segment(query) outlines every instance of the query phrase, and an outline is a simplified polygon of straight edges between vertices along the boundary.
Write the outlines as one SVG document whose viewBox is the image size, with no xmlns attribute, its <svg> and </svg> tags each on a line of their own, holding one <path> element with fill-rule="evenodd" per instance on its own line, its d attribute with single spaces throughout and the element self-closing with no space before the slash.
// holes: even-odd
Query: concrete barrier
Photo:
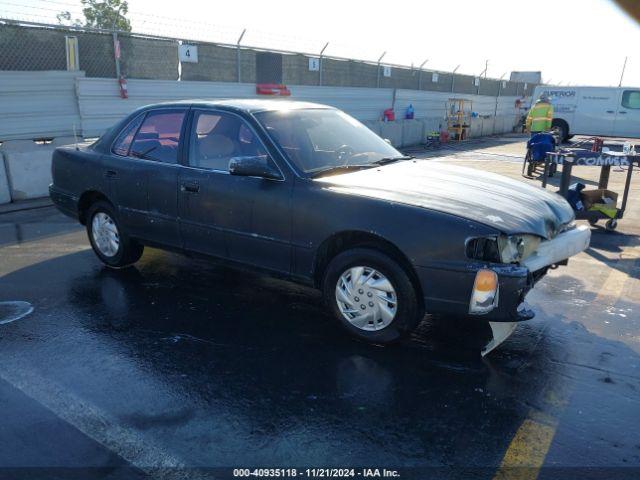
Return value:
<svg viewBox="0 0 640 480">
<path fill-rule="evenodd" d="M 10 188 L 9 190 L 8 178 L 6 173 L 5 166 L 4 155 L 0 150 L 0 205 L 8 203 L 11 201 Z"/>
<path fill-rule="evenodd" d="M 475 118 L 471 118 L 470 125 L 470 129 L 469 127 L 468 134 L 469 138 L 476 138 L 480 136 L 481 136 L 482 128 L 482 118 L 480 117 L 473 117 Z"/>
<path fill-rule="evenodd" d="M 365 125 L 371 130 L 379 136 L 381 136 L 381 126 L 382 122 L 378 120 L 374 120 L 370 121 L 364 121 L 363 124 Z"/>
<path fill-rule="evenodd" d="M 399 147 L 402 143 L 402 122 L 398 121 L 391 122 L 381 122 L 380 127 L 380 135 L 382 138 L 390 140 L 391 144 L 395 147 Z"/>
<path fill-rule="evenodd" d="M 421 144 L 424 140 L 424 124 L 421 120 L 413 119 L 408 120 L 401 120 L 402 129 L 401 142 L 401 146 L 411 146 Z"/>
<path fill-rule="evenodd" d="M 54 148 L 53 144 L 37 144 L 29 140 L 11 140 L 3 143 L 1 149 L 4 155 L 11 200 L 16 201 L 43 197 L 48 195 L 48 187 L 51 182 L 51 158 Z"/>
</svg>

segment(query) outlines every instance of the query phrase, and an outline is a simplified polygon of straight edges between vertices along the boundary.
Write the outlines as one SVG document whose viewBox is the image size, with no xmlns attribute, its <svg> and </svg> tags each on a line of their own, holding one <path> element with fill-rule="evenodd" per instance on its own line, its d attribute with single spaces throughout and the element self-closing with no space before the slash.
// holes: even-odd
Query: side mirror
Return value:
<svg viewBox="0 0 640 480">
<path fill-rule="evenodd" d="M 279 170 L 272 165 L 268 156 L 264 155 L 265 156 L 250 156 L 234 157 L 229 160 L 229 173 L 232 175 L 257 177 L 274 180 L 282 180 L 283 178 Z"/>
</svg>

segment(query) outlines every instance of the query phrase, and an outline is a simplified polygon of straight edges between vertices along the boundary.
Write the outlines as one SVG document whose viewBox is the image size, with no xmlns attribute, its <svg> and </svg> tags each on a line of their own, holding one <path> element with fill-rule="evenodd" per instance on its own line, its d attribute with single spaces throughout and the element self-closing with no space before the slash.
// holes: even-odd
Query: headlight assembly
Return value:
<svg viewBox="0 0 640 480">
<path fill-rule="evenodd" d="M 535 252 L 539 245 L 541 240 L 538 236 L 525 234 L 523 235 L 499 236 L 497 241 L 501 260 L 504 263 L 516 263 L 525 259 Z"/>
</svg>

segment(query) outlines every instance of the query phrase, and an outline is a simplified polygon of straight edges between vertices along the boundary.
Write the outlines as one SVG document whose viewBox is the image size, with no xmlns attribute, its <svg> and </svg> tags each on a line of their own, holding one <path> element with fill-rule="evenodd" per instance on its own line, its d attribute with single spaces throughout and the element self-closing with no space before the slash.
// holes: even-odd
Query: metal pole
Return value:
<svg viewBox="0 0 640 480">
<path fill-rule="evenodd" d="M 323 54 L 330 42 L 326 42 L 326 43 L 322 49 L 321 49 L 319 57 L 319 85 L 322 86 L 323 80 Z"/>
<path fill-rule="evenodd" d="M 499 81 L 498 92 L 496 98 L 495 108 L 494 113 L 494 123 L 495 121 L 495 117 L 497 117 L 498 101 L 498 100 L 501 95 L 501 91 L 503 80 L 506 74 L 506 72 L 500 77 Z"/>
<path fill-rule="evenodd" d="M 623 65 L 621 74 L 619 83 L 619 87 L 621 87 L 623 79 L 623 78 L 625 71 L 628 57 L 625 57 L 624 63 Z"/>
<path fill-rule="evenodd" d="M 121 74 L 120 65 L 120 49 L 118 45 L 118 39 L 117 32 L 113 31 L 112 35 L 114 50 L 115 65 L 116 77 L 118 79 L 120 79 Z"/>
<path fill-rule="evenodd" d="M 458 69 L 459 69 L 460 65 L 459 65 L 453 70 L 452 75 L 451 88 L 451 92 L 454 92 L 455 74 Z"/>
<path fill-rule="evenodd" d="M 379 58 L 377 64 L 377 86 L 379 89 L 380 85 L 380 65 L 381 61 L 386 54 L 386 50 Z"/>
<path fill-rule="evenodd" d="M 241 84 L 241 55 L 240 44 L 246 32 L 246 28 L 245 30 L 244 28 L 236 43 L 236 52 L 237 74 L 237 82 Z"/>
<path fill-rule="evenodd" d="M 421 63 L 419 67 L 419 75 L 418 90 L 421 90 L 422 82 L 422 69 L 425 64 L 430 60 L 428 59 L 427 59 Z"/>
<path fill-rule="evenodd" d="M 116 78 L 119 80 L 121 76 L 120 59 L 121 50 L 119 47 L 119 42 L 117 34 L 116 27 L 117 19 L 119 18 L 121 9 L 122 9 L 123 5 L 121 4 L 116 12 L 112 25 L 112 35 L 114 51 L 115 66 L 116 74 Z"/>
<path fill-rule="evenodd" d="M 487 72 L 489 60 L 487 59 L 485 62 L 485 67 L 484 71 L 479 74 L 478 79 L 477 91 L 477 95 L 479 95 L 480 85 L 480 80 L 484 74 L 484 78 L 486 79 Z"/>
</svg>

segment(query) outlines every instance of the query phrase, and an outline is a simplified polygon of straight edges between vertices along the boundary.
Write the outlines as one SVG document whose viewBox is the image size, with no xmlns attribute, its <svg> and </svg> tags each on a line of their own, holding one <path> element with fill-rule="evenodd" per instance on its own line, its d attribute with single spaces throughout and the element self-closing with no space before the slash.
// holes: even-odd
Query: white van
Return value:
<svg viewBox="0 0 640 480">
<path fill-rule="evenodd" d="M 553 127 L 557 128 L 564 140 L 575 134 L 582 135 L 607 136 L 640 138 L 640 88 L 616 87 L 558 87 L 541 85 L 535 88 L 532 99 L 534 103 L 543 92 L 549 96 L 554 107 Z"/>
</svg>

